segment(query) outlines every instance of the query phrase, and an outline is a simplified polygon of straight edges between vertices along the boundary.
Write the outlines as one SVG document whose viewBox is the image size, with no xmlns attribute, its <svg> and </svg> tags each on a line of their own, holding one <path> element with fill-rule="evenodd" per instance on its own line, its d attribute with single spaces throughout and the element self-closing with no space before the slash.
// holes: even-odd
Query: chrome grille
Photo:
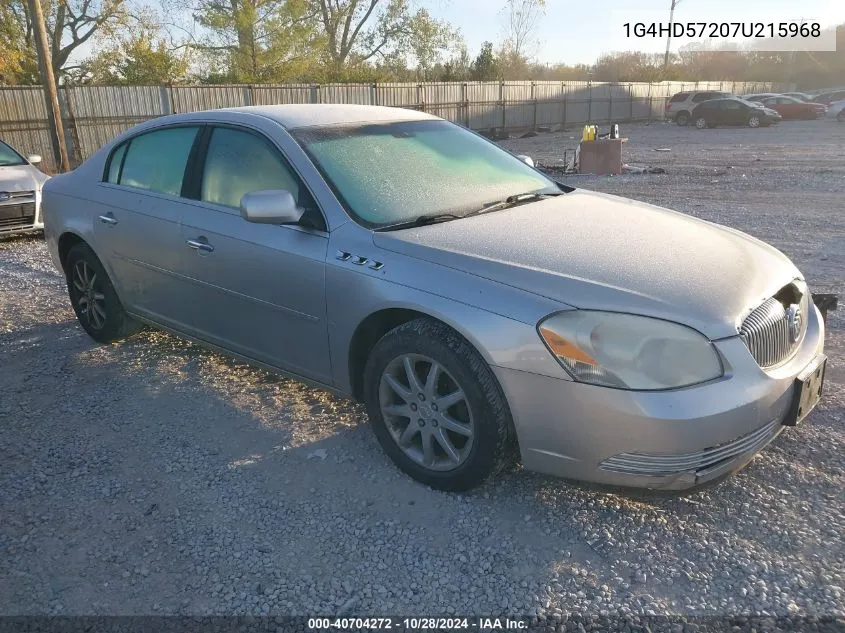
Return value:
<svg viewBox="0 0 845 633">
<path fill-rule="evenodd" d="M 735 458 L 755 452 L 761 448 L 780 431 L 781 427 L 777 419 L 751 433 L 724 444 L 690 453 L 669 455 L 634 453 L 622 453 L 606 459 L 600 466 L 604 470 L 628 474 L 657 476 L 677 474 L 690 471 L 703 472 Z"/>
<path fill-rule="evenodd" d="M 797 337 L 790 333 L 790 318 L 787 307 L 779 299 L 772 297 L 754 310 L 745 318 L 740 329 L 740 336 L 756 361 L 763 368 L 779 365 L 790 358 L 797 350 L 806 333 L 809 316 L 809 292 L 804 290 L 799 303 L 801 322 Z"/>
</svg>

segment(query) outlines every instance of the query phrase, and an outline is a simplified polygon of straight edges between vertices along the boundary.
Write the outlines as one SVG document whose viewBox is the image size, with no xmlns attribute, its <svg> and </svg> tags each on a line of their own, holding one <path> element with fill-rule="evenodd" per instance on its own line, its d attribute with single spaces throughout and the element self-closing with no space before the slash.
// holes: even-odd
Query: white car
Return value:
<svg viewBox="0 0 845 633">
<path fill-rule="evenodd" d="M 40 207 L 42 187 L 49 177 L 34 166 L 42 161 L 40 155 L 32 155 L 25 157 L 0 139 L 0 236 L 42 230 L 44 225 Z"/>
<path fill-rule="evenodd" d="M 829 103 L 826 114 L 826 118 L 835 119 L 839 121 L 845 121 L 845 100 L 840 100 Z"/>
</svg>

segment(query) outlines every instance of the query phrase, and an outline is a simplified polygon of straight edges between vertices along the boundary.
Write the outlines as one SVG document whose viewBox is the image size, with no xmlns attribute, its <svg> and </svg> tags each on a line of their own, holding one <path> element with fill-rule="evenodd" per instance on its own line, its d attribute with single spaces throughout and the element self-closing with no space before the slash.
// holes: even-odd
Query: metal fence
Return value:
<svg viewBox="0 0 845 633">
<path fill-rule="evenodd" d="M 138 123 L 166 114 L 237 106 L 300 103 L 347 103 L 393 106 L 425 111 L 476 130 L 491 129 L 516 131 L 558 126 L 659 119 L 663 117 L 666 100 L 677 92 L 692 90 L 721 90 L 736 94 L 773 90 L 772 83 L 723 82 L 607 83 L 584 81 L 508 81 L 494 82 L 339 84 L 104 86 L 63 87 L 58 91 L 71 164 L 78 164 L 120 132 Z M 41 153 L 47 171 L 55 168 L 42 89 L 36 86 L 0 87 L 0 137 L 25 153 Z"/>
</svg>

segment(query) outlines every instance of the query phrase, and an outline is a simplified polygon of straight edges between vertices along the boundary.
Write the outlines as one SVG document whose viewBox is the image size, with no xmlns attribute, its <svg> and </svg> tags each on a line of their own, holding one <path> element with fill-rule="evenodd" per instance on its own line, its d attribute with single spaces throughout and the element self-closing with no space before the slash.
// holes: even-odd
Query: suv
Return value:
<svg viewBox="0 0 845 633">
<path fill-rule="evenodd" d="M 714 99 L 727 97 L 731 96 L 730 93 L 719 91 L 694 91 L 692 92 L 683 92 L 675 94 L 667 103 L 665 109 L 665 115 L 667 119 L 674 121 L 679 125 L 687 125 L 690 121 L 692 111 L 696 105 L 702 102 Z"/>
</svg>

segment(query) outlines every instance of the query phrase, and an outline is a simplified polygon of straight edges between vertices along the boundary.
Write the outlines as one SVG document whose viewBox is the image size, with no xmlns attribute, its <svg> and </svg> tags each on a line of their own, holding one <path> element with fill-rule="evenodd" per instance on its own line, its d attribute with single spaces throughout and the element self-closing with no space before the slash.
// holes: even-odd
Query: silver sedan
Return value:
<svg viewBox="0 0 845 633">
<path fill-rule="evenodd" d="M 519 458 L 527 469 L 580 480 L 635 487 L 683 489 L 714 481 L 740 468 L 785 428 L 800 424 L 819 400 L 825 367 L 823 322 L 799 270 L 778 250 L 737 231 L 646 204 L 564 186 L 478 135 L 431 115 L 399 109 L 338 105 L 290 105 L 198 112 L 155 119 L 120 135 L 73 172 L 51 179 L 44 189 L 45 232 L 52 258 L 66 277 L 71 303 L 84 330 L 103 344 L 127 337 L 148 323 L 260 366 L 288 374 L 365 402 L 377 440 L 397 466 L 414 478 L 438 489 L 467 490 Z"/>
</svg>

